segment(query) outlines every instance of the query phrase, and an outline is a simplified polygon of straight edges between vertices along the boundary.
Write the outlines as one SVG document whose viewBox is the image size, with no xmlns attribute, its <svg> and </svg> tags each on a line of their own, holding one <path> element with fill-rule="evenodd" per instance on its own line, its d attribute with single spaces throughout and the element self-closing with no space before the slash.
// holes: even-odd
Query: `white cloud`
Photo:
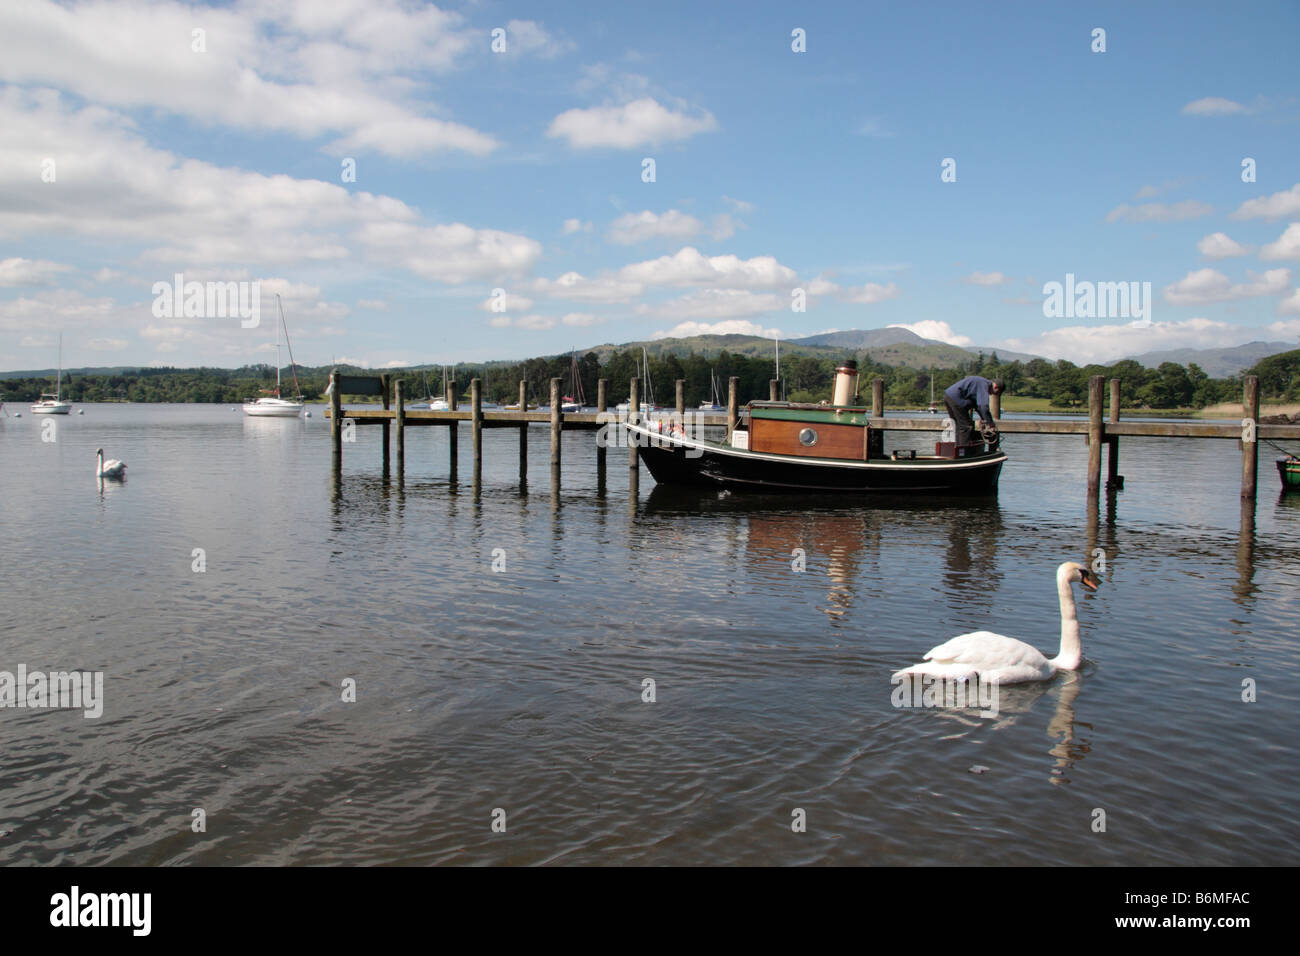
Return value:
<svg viewBox="0 0 1300 956">
<path fill-rule="evenodd" d="M 1277 311 L 1281 314 L 1300 314 L 1300 288 L 1292 289 L 1292 294 L 1280 301 Z M 1300 329 L 1295 328 L 1296 323 L 1288 323 L 1285 330 L 1287 338 L 1300 337 Z M 1276 323 L 1269 329 L 1276 330 L 1279 334 L 1283 334 L 1282 323 Z"/>
<path fill-rule="evenodd" d="M 562 324 L 574 327 L 589 327 L 594 325 L 603 323 L 605 319 L 589 313 L 579 313 L 576 312 L 563 315 L 560 320 Z"/>
<path fill-rule="evenodd" d="M 1248 111 L 1244 105 L 1222 97 L 1207 97 L 1190 102 L 1183 107 L 1182 112 L 1187 115 L 1212 116 L 1229 115 Z"/>
<path fill-rule="evenodd" d="M 1280 191 L 1271 195 L 1246 201 L 1230 217 L 1236 219 L 1262 218 L 1271 219 L 1300 215 L 1300 182 L 1287 190 Z"/>
<path fill-rule="evenodd" d="M 388 311 L 389 307 L 388 303 L 384 300 L 380 299 L 359 299 L 356 304 L 359 309 L 370 311 Z"/>
<path fill-rule="evenodd" d="M 672 255 L 624 266 L 617 273 L 622 280 L 654 286 L 681 286 L 702 285 L 726 288 L 774 288 L 784 286 L 792 289 L 798 282 L 797 274 L 770 256 L 757 256 L 744 261 L 733 255 L 706 257 L 695 248 L 687 246 Z"/>
<path fill-rule="evenodd" d="M 1285 259 L 1300 260 L 1300 222 L 1291 223 L 1279 239 L 1266 245 L 1261 249 L 1260 258 L 1266 260 L 1274 260 Z"/>
<path fill-rule="evenodd" d="M 113 281 L 121 278 L 125 275 L 123 272 L 106 267 L 102 267 L 93 274 L 93 278 L 99 282 Z"/>
<path fill-rule="evenodd" d="M 336 153 L 367 148 L 398 157 L 449 149 L 481 155 L 495 148 L 495 139 L 464 125 L 429 115 L 430 108 L 413 97 L 430 73 L 445 72 L 482 44 L 482 33 L 469 27 L 460 14 L 391 0 L 346 0 L 333 4 L 236 2 L 232 7 L 190 5 L 170 0 L 140 4 L 86 0 L 65 6 L 44 0 L 0 5 L 0 34 L 6 38 L 5 56 L 0 62 L 0 81 L 58 87 L 94 103 L 125 109 L 151 109 L 190 118 L 204 125 L 286 133 L 300 138 L 339 137 L 326 148 Z M 193 51 L 191 30 L 205 29 L 206 52 Z"/>
<path fill-rule="evenodd" d="M 787 298 L 771 293 L 762 293 L 741 289 L 703 289 L 654 306 L 642 306 L 637 309 L 639 314 L 668 318 L 699 319 L 725 319 L 751 317 L 787 308 L 789 304 Z"/>
<path fill-rule="evenodd" d="M 751 213 L 757 208 L 752 202 L 736 199 L 723 195 L 721 198 L 723 202 L 731 206 L 732 210 L 739 215 L 743 215 Z"/>
<path fill-rule="evenodd" d="M 1007 348 L 1055 359 L 1065 358 L 1077 364 L 1102 363 L 1145 352 L 1187 348 L 1203 349 L 1232 347 L 1252 341 L 1276 338 L 1268 330 L 1233 325 L 1204 318 L 1194 318 L 1177 322 L 1156 322 L 1101 326 L 1073 326 L 1053 329 L 1034 337 L 1012 338 L 996 344 Z"/>
<path fill-rule="evenodd" d="M 141 258 L 190 271 L 201 266 L 329 262 L 350 258 L 354 247 L 426 277 L 453 281 L 526 271 L 540 255 L 541 245 L 526 237 L 459 224 L 425 226 L 416 211 L 395 198 L 347 190 L 331 183 L 224 168 L 196 160 L 184 160 L 146 144 L 125 117 L 93 106 L 73 111 L 52 91 L 33 92 L 0 87 L 0 128 L 7 132 L 0 149 L 0 238 L 85 237 L 144 247 Z M 38 169 L 45 156 L 59 157 L 58 181 L 44 186 L 40 204 L 30 203 L 30 169 Z M 171 269 L 146 281 L 170 278 Z"/>
<path fill-rule="evenodd" d="M 904 328 L 924 338 L 937 340 L 950 344 L 962 347 L 972 345 L 974 341 L 966 336 L 957 334 L 946 321 L 934 320 L 923 320 L 915 323 L 894 323 L 887 327 L 894 328 Z"/>
<path fill-rule="evenodd" d="M 511 327 L 534 331 L 545 331 L 555 326 L 555 318 L 534 314 L 529 314 L 515 318 L 505 315 L 498 315 L 489 320 L 489 325 L 498 328 L 507 328 Z"/>
<path fill-rule="evenodd" d="M 704 225 L 699 219 L 671 208 L 660 215 L 648 210 L 637 213 L 626 213 L 612 223 L 606 235 L 609 241 L 619 244 L 632 244 L 659 238 L 683 240 L 692 238 L 703 230 Z"/>
<path fill-rule="evenodd" d="M 713 130 L 718 124 L 708 110 L 696 110 L 691 113 L 667 109 L 653 98 L 644 97 L 619 106 L 603 106 L 568 110 L 553 118 L 547 132 L 548 137 L 566 139 L 571 147 L 580 149 L 605 147 L 627 149 L 688 139 L 696 134 Z"/>
<path fill-rule="evenodd" d="M 1010 281 L 1002 272 L 993 272 L 983 273 L 976 271 L 964 278 L 967 283 L 986 287 L 1002 285 Z"/>
<path fill-rule="evenodd" d="M 571 51 L 576 47 L 572 41 L 552 35 L 542 25 L 530 20 L 511 20 L 506 24 L 507 44 L 506 54 L 535 54 L 544 59 L 551 59 Z"/>
<path fill-rule="evenodd" d="M 0 259 L 0 287 L 48 285 L 57 273 L 71 270 L 70 266 L 45 260 L 33 260 L 19 257 Z"/>
<path fill-rule="evenodd" d="M 562 229 L 562 235 L 568 235 L 579 232 L 591 232 L 594 228 L 592 222 L 585 222 L 576 218 L 565 219 Z"/>
<path fill-rule="evenodd" d="M 355 234 L 370 256 L 385 263 L 398 265 L 422 277 L 452 283 L 526 273 L 541 256 L 541 243 L 520 235 L 487 229 L 476 229 L 463 224 L 418 226 L 410 222 L 367 222 Z"/>
<path fill-rule="evenodd" d="M 93 351 L 122 351 L 128 347 L 128 343 L 125 339 L 115 338 L 95 338 L 90 340 L 86 343 L 86 347 Z"/>
<path fill-rule="evenodd" d="M 844 290 L 842 296 L 843 300 L 855 304 L 876 304 L 880 302 L 899 297 L 902 293 L 894 282 L 886 285 L 875 283 L 867 283 L 859 287 L 849 287 Z"/>
<path fill-rule="evenodd" d="M 478 308 L 490 312 L 509 312 L 526 311 L 532 308 L 534 302 L 530 298 L 506 292 L 503 296 L 499 298 L 491 296 L 481 302 Z"/>
<path fill-rule="evenodd" d="M 1262 276 L 1253 275 L 1250 282 L 1233 284 L 1227 276 L 1213 269 L 1205 268 L 1193 272 L 1162 290 L 1165 300 L 1174 305 L 1199 305 L 1227 301 L 1263 295 L 1273 295 L 1284 291 L 1289 281 L 1290 271 L 1284 268 L 1266 271 Z"/>
<path fill-rule="evenodd" d="M 1222 232 L 1216 232 L 1202 238 L 1196 246 L 1204 257 L 1211 259 L 1221 259 L 1247 255 L 1250 250 L 1232 239 Z"/>
<path fill-rule="evenodd" d="M 560 276 L 554 280 L 540 278 L 533 280 L 529 287 L 537 294 L 551 298 L 599 302 L 625 302 L 644 294 L 644 284 L 624 281 L 617 278 L 605 277 L 588 278 L 571 271 Z"/>
<path fill-rule="evenodd" d="M 785 338 L 783 331 L 775 328 L 765 328 L 753 322 L 741 320 L 729 320 L 710 324 L 691 321 L 682 322 L 670 329 L 653 333 L 650 338 L 654 340 L 666 338 L 682 338 L 700 335 L 723 335 L 732 334 L 758 336 L 768 338 Z"/>
<path fill-rule="evenodd" d="M 1122 204 L 1109 212 L 1106 217 L 1107 223 L 1121 220 L 1131 222 L 1173 222 L 1187 220 L 1207 215 L 1213 211 L 1213 206 L 1194 200 L 1185 200 L 1180 202 L 1170 204 L 1160 203 L 1149 203 L 1133 206 Z"/>
</svg>

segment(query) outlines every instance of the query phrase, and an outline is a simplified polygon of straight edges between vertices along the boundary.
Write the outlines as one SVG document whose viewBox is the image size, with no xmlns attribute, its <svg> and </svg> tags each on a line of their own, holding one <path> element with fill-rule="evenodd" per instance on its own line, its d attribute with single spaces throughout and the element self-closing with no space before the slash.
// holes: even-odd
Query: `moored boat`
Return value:
<svg viewBox="0 0 1300 956">
<path fill-rule="evenodd" d="M 283 325 L 286 342 L 288 345 L 288 335 L 280 295 L 276 294 L 280 321 L 276 328 L 277 336 L 275 345 L 276 353 L 276 385 L 274 391 L 257 398 L 248 400 L 242 405 L 244 414 L 251 417 L 298 417 L 305 407 L 302 398 L 301 390 L 298 386 L 296 375 L 296 365 L 293 359 L 291 345 L 288 346 L 290 354 L 292 372 L 297 392 L 297 401 L 281 398 L 280 363 L 280 330 Z"/>
<path fill-rule="evenodd" d="M 1276 461 L 1284 492 L 1300 492 L 1300 459 L 1292 455 L 1286 457 Z"/>
<path fill-rule="evenodd" d="M 996 439 L 959 449 L 953 442 L 937 442 L 934 455 L 919 454 L 913 449 L 884 451 L 882 430 L 872 427 L 869 409 L 849 404 L 856 391 L 856 363 L 849 361 L 837 369 L 834 400 L 829 406 L 783 402 L 752 402 L 747 406 L 748 428 L 738 427 L 723 443 L 690 436 L 681 428 L 657 422 L 628 422 L 623 425 L 656 482 L 770 492 L 837 493 L 851 495 L 995 495 L 1001 469 L 1007 458 Z"/>
</svg>

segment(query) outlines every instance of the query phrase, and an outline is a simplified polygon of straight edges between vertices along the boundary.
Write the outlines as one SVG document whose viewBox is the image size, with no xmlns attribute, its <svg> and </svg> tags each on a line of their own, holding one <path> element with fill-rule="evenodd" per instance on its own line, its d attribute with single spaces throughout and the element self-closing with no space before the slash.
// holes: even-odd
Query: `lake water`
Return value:
<svg viewBox="0 0 1300 956">
<path fill-rule="evenodd" d="M 473 495 L 468 428 L 460 430 L 461 484 L 449 485 L 444 429 L 410 430 L 404 483 L 380 479 L 378 430 L 359 428 L 337 486 L 331 478 L 328 426 L 318 405 L 311 420 L 250 419 L 226 406 L 85 406 L 84 417 L 0 419 L 1 669 L 104 671 L 103 717 L 67 710 L 0 709 L 0 863 L 228 864 L 423 863 L 488 864 L 1296 864 L 1300 859 L 1294 732 L 1300 687 L 1300 495 L 1282 501 L 1271 450 L 1262 445 L 1259 500 L 1253 522 L 1238 507 L 1240 459 L 1234 442 L 1125 438 L 1120 455 L 1127 488 L 1091 522 L 1085 500 L 1086 445 L 1080 437 L 1010 436 L 998 500 L 868 506 L 802 499 L 668 493 L 642 469 L 637 499 L 630 501 L 625 450 L 611 450 L 607 494 L 598 496 L 592 432 L 565 434 L 563 487 L 550 487 L 547 429 L 531 428 L 529 483 L 520 492 L 515 429 L 486 431 L 482 493 Z M 996 719 L 969 710 L 893 707 L 890 675 L 951 635 L 984 628 L 1017 636 L 1054 655 L 1060 629 L 1053 572 L 1061 561 L 1089 559 L 1100 547 L 1108 564 L 1098 593 L 1078 596 L 1086 665 L 1044 684 L 1003 688 Z M 94 450 L 129 463 L 127 481 L 96 487 Z M 806 551 L 806 572 L 791 570 L 795 548 Z M 1256 702 L 1242 702 L 1245 678 L 1256 681 Z M 193 810 L 206 813 L 206 832 L 192 832 Z M 806 814 L 806 833 L 791 830 L 796 809 Z M 644 679 L 654 680 L 655 702 L 642 701 Z M 932 442 L 890 434 L 886 445 Z"/>
</svg>

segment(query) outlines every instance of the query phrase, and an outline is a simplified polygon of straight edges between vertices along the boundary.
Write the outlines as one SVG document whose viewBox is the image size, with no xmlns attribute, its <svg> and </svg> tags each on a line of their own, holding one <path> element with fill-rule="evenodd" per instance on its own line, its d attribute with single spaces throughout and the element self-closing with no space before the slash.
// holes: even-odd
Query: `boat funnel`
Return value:
<svg viewBox="0 0 1300 956">
<path fill-rule="evenodd" d="M 852 359 L 847 359 L 836 368 L 835 373 L 832 404 L 836 406 L 853 406 L 857 390 L 858 369 L 856 361 Z"/>
</svg>

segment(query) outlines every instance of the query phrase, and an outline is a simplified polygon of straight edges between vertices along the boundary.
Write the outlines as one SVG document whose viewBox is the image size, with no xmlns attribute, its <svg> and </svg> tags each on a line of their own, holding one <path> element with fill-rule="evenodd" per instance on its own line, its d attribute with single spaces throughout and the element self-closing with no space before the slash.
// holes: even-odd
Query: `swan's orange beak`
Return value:
<svg viewBox="0 0 1300 956">
<path fill-rule="evenodd" d="M 1100 583 L 1100 579 L 1090 570 L 1084 569 L 1081 576 L 1081 583 L 1089 591 L 1096 591 Z"/>
</svg>

